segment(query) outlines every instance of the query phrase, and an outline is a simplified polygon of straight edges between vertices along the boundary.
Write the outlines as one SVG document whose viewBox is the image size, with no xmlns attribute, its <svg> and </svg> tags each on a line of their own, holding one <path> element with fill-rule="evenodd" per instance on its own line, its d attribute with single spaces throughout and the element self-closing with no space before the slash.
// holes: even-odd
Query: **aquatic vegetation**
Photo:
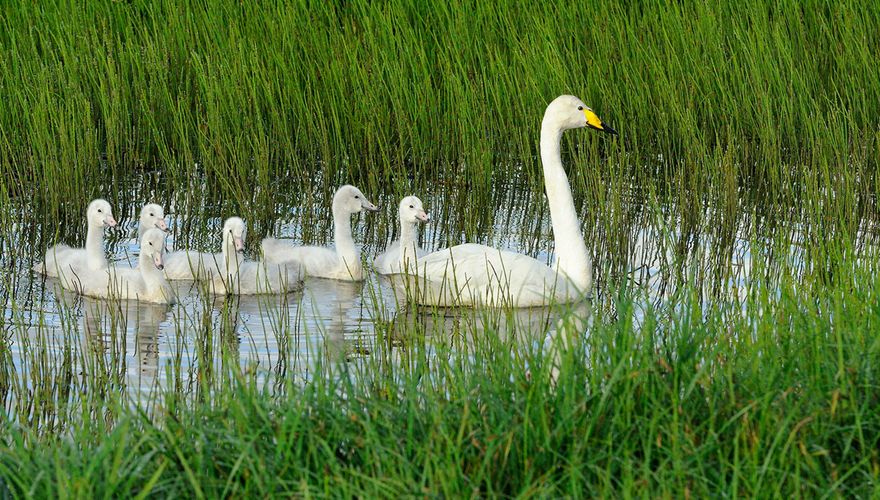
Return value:
<svg viewBox="0 0 880 500">
<path fill-rule="evenodd" d="M 0 17 L 0 298 L 0 495 L 47 496 L 491 495 L 600 496 L 871 496 L 879 490 L 880 319 L 880 232 L 877 228 L 880 7 L 848 0 L 825 5 L 779 2 L 668 4 L 585 2 L 319 3 L 159 2 L 11 3 Z M 216 252 L 224 219 L 243 215 L 249 228 L 245 253 L 256 260 L 262 238 L 276 235 L 307 246 L 333 243 L 331 200 L 337 186 L 353 182 L 381 207 L 379 213 L 352 219 L 351 234 L 366 264 L 400 235 L 398 202 L 416 194 L 432 217 L 421 228 L 418 247 L 429 252 L 470 241 L 519 252 L 549 263 L 555 254 L 536 138 L 547 102 L 563 92 L 579 95 L 620 133 L 616 139 L 583 133 L 562 141 L 562 154 L 594 272 L 595 300 L 570 308 L 450 310 L 406 305 L 385 279 L 367 271 L 364 284 L 306 280 L 305 291 L 273 296 L 215 298 L 201 284 L 177 284 L 180 302 L 172 306 L 73 297 L 30 270 L 56 242 L 81 247 L 86 239 L 82 200 L 107 198 L 119 223 L 104 234 L 111 263 L 135 262 L 138 214 L 146 201 L 166 207 L 172 248 Z"/>
</svg>

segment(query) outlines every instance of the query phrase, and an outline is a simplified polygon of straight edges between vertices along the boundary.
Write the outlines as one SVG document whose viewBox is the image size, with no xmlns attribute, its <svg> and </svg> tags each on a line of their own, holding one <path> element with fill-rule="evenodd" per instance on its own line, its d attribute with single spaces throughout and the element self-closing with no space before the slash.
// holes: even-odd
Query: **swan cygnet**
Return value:
<svg viewBox="0 0 880 500">
<path fill-rule="evenodd" d="M 297 263 L 282 264 L 252 261 L 247 261 L 242 254 L 246 235 L 246 226 L 242 218 L 232 217 L 225 221 L 223 228 L 223 239 L 221 256 L 210 269 L 210 285 L 213 293 L 231 295 L 247 295 L 278 294 L 299 291 L 303 288 L 302 271 Z"/>
<path fill-rule="evenodd" d="M 474 306 L 478 305 L 523 307 L 575 302 L 590 297 L 592 282 L 592 266 L 589 253 L 582 234 L 568 179 L 562 164 L 560 143 L 563 132 L 570 129 L 588 127 L 611 134 L 617 133 L 600 120 L 596 114 L 578 98 L 573 96 L 560 96 L 547 106 L 541 128 L 540 147 L 546 193 L 549 206 L 554 236 L 556 257 L 552 268 L 529 256 L 476 244 L 463 244 L 429 254 L 417 260 L 418 287 L 414 299 L 418 304 L 445 306 Z"/>
<path fill-rule="evenodd" d="M 104 228 L 116 226 L 117 222 L 114 218 L 110 204 L 106 200 L 100 199 L 92 200 L 86 209 L 87 234 L 84 248 L 73 248 L 63 244 L 57 244 L 46 251 L 43 261 L 34 266 L 34 270 L 50 277 L 72 277 L 76 274 L 106 269 L 108 265 L 106 256 L 104 252 Z"/>
<path fill-rule="evenodd" d="M 86 296 L 101 298 L 115 298 L 155 303 L 174 303 L 175 297 L 162 272 L 166 233 L 157 228 L 149 228 L 140 239 L 140 250 L 137 269 L 113 266 L 98 272 L 87 272 L 76 276 L 64 277 L 60 279 L 62 287 Z"/>
<path fill-rule="evenodd" d="M 332 204 L 335 248 L 312 246 L 297 246 L 287 241 L 270 238 L 262 240 L 262 249 L 264 258 L 267 262 L 279 264 L 296 263 L 301 266 L 305 274 L 309 276 L 350 281 L 361 281 L 365 278 L 359 250 L 355 244 L 351 230 L 351 216 L 365 210 L 373 212 L 378 211 L 378 207 L 369 201 L 358 188 L 345 184 L 336 191 Z"/>
<path fill-rule="evenodd" d="M 418 247 L 419 224 L 428 222 L 430 218 L 424 209 L 422 201 L 417 196 L 406 196 L 399 204 L 399 217 L 401 228 L 400 239 L 390 244 L 382 254 L 378 255 L 374 261 L 374 267 L 377 272 L 384 275 L 398 273 L 410 266 L 415 270 L 416 259 L 426 255 L 425 251 Z M 400 252 L 402 247 L 405 252 Z"/>
<path fill-rule="evenodd" d="M 139 242 L 143 235 L 148 229 L 156 228 L 166 233 L 168 232 L 168 226 L 165 220 L 164 210 L 162 206 L 154 203 L 148 203 L 141 210 L 139 218 L 138 231 L 138 240 Z"/>
</svg>

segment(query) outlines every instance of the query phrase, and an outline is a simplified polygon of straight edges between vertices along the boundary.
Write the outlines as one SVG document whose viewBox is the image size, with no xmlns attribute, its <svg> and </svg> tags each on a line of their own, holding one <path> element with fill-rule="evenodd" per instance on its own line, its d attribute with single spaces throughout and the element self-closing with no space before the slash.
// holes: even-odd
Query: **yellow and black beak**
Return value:
<svg viewBox="0 0 880 500">
<path fill-rule="evenodd" d="M 614 135 L 617 135 L 617 132 L 612 128 L 603 122 L 591 109 L 585 108 L 584 113 L 586 117 L 587 125 L 590 129 L 591 128 Z"/>
</svg>

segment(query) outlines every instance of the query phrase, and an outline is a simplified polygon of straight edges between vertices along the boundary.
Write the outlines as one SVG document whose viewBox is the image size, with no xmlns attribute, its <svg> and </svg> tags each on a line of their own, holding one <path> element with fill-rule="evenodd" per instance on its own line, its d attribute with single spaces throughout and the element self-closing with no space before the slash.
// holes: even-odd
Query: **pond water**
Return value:
<svg viewBox="0 0 880 500">
<path fill-rule="evenodd" d="M 192 282 L 173 282 L 180 300 L 173 307 L 82 298 L 61 290 L 55 280 L 46 279 L 29 270 L 58 232 L 59 240 L 80 245 L 84 237 L 84 222 L 55 231 L 23 205 L 6 208 L 15 223 L 3 231 L 3 326 L 7 358 L 22 388 L 48 377 L 58 378 L 62 366 L 78 365 L 77 377 L 93 369 L 113 372 L 121 385 L 137 399 L 169 384 L 193 391 L 207 369 L 223 370 L 223 363 L 233 362 L 265 381 L 275 375 L 308 381 L 319 358 L 332 364 L 364 362 L 374 352 L 377 339 L 391 340 L 411 333 L 443 342 L 513 332 L 538 345 L 553 335 L 560 312 L 543 308 L 501 311 L 414 309 L 402 304 L 389 280 L 369 271 L 363 284 L 308 278 L 303 292 L 281 296 L 213 297 Z M 607 279 L 614 274 L 645 290 L 646 301 L 661 302 L 685 283 L 701 282 L 704 295 L 731 301 L 743 300 L 753 268 L 753 225 L 743 218 L 724 231 L 706 226 L 697 234 L 686 234 L 675 215 L 663 220 L 633 197 L 628 222 L 615 230 L 624 236 L 622 243 L 598 230 L 591 235 L 597 285 L 594 300 L 601 305 Z M 479 215 L 463 208 L 457 186 L 439 186 L 430 196 L 419 193 L 433 219 L 422 230 L 422 247 L 430 251 L 469 240 L 529 254 L 549 263 L 552 257 L 551 226 L 543 197 L 533 189 L 513 183 L 498 188 Z M 249 223 L 248 257 L 258 255 L 259 240 L 267 234 L 315 244 L 328 244 L 332 230 L 328 207 L 333 191 L 296 195 L 258 217 L 248 213 L 239 214 Z M 188 199 L 184 205 L 171 196 L 165 198 L 171 234 L 168 247 L 213 250 L 219 248 L 219 228 L 232 209 L 203 199 Z M 114 207 L 120 226 L 106 231 L 106 249 L 114 265 L 127 266 L 137 258 L 136 223 L 141 203 L 163 200 L 138 180 L 126 192 L 126 200 Z M 354 218 L 353 232 L 367 264 L 397 235 L 396 197 L 388 193 L 366 194 L 384 207 L 380 214 L 361 214 Z M 794 235 L 783 242 L 789 259 L 800 262 L 805 247 Z M 90 367 L 86 353 L 100 352 L 111 366 Z M 86 201 L 68 217 L 80 220 Z M 711 209 L 704 216 L 711 221 Z"/>
</svg>

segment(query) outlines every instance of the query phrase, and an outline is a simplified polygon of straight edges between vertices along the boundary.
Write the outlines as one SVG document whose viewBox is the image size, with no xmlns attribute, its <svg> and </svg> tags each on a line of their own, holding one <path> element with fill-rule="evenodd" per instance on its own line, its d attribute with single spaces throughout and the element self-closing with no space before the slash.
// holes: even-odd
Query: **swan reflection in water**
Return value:
<svg viewBox="0 0 880 500">
<path fill-rule="evenodd" d="M 84 338 L 84 349 L 90 349 L 94 354 L 102 353 L 107 364 L 102 365 L 105 370 L 125 371 L 129 389 L 143 392 L 151 390 L 156 384 L 159 371 L 161 327 L 170 317 L 171 305 L 125 300 L 105 300 L 82 297 L 82 330 Z M 65 291 L 63 300 L 70 304 L 77 299 L 77 295 Z"/>
<path fill-rule="evenodd" d="M 551 379 L 557 379 L 562 351 L 577 346 L 589 333 L 591 314 L 591 302 L 587 299 L 572 303 L 537 307 L 451 307 L 421 306 L 411 299 L 412 294 L 431 293 L 421 289 L 413 290 L 413 278 L 398 274 L 393 274 L 383 279 L 393 291 L 398 306 L 391 331 L 392 338 L 398 342 L 406 342 L 405 336 L 419 334 L 436 343 L 449 344 L 453 347 L 472 347 L 476 344 L 484 345 L 488 341 L 512 342 L 523 347 L 540 347 L 553 364 Z"/>
<path fill-rule="evenodd" d="M 364 316 L 360 300 L 365 283 L 315 278 L 309 278 L 303 292 L 275 295 L 215 297 L 213 301 L 214 322 L 222 328 L 224 337 L 239 343 L 240 362 L 253 370 L 264 374 L 271 372 L 277 376 L 285 376 L 291 372 L 301 375 L 311 371 L 317 356 L 326 355 L 331 362 L 343 359 L 350 352 L 349 343 L 357 343 L 363 335 L 365 324 L 372 321 Z"/>
</svg>

